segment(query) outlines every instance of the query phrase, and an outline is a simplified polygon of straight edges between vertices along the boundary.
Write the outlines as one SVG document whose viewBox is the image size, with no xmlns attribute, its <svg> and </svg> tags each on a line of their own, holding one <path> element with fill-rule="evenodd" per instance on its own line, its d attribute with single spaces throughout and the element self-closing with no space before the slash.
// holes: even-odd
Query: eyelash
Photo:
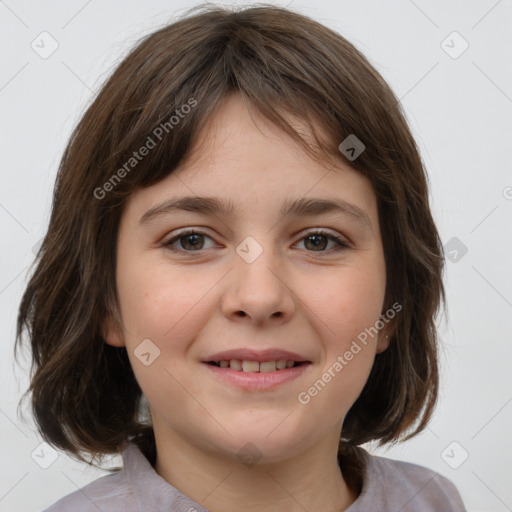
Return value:
<svg viewBox="0 0 512 512">
<path fill-rule="evenodd" d="M 194 251 L 176 248 L 171 246 L 173 243 L 181 239 L 191 235 L 199 235 L 211 238 L 210 236 L 203 232 L 192 228 L 189 228 L 177 234 L 170 239 L 162 243 L 162 246 L 174 252 L 186 253 L 187 254 L 200 253 L 204 251 L 203 249 Z M 309 232 L 299 240 L 301 241 L 309 237 L 317 235 L 324 236 L 333 241 L 338 245 L 336 247 L 326 251 L 306 251 L 308 252 L 317 253 L 315 252 L 330 254 L 334 252 L 338 252 L 350 248 L 350 245 L 344 240 L 324 230 L 319 229 L 314 231 Z"/>
</svg>

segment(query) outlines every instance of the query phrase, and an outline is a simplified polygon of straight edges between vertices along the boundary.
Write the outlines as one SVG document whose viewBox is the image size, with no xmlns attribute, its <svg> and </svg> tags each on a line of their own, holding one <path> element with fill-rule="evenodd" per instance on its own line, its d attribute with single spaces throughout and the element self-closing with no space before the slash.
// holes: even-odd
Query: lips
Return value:
<svg viewBox="0 0 512 512">
<path fill-rule="evenodd" d="M 217 353 L 205 359 L 203 362 L 215 367 L 243 373 L 271 373 L 278 372 L 307 364 L 311 362 L 299 354 L 278 349 L 257 350 L 249 349 L 232 349 L 227 351 Z"/>
<path fill-rule="evenodd" d="M 233 349 L 213 354 L 203 359 L 203 362 L 208 363 L 215 363 L 219 364 L 222 361 L 230 361 L 232 360 L 261 362 L 277 361 L 281 360 L 292 361 L 295 363 L 300 363 L 311 362 L 305 357 L 299 354 L 288 351 L 278 349 L 256 350 L 245 348 L 243 349 Z"/>
<path fill-rule="evenodd" d="M 272 392 L 308 373 L 313 366 L 311 361 L 296 353 L 275 349 L 259 351 L 247 349 L 235 349 L 217 353 L 207 357 L 201 362 L 210 375 L 231 387 L 235 387 L 247 392 Z"/>
</svg>

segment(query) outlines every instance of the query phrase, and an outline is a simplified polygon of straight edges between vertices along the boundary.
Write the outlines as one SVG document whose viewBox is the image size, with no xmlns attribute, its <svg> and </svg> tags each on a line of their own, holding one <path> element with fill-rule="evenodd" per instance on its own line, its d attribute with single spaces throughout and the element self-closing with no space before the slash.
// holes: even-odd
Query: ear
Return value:
<svg viewBox="0 0 512 512">
<path fill-rule="evenodd" d="M 388 323 L 379 333 L 377 342 L 376 353 L 378 354 L 383 352 L 389 347 L 392 334 L 393 334 L 393 328 Z"/>
<path fill-rule="evenodd" d="M 112 346 L 117 347 L 121 347 L 125 346 L 125 342 L 121 327 L 118 322 L 115 322 L 113 318 L 109 314 L 102 322 L 101 329 L 101 333 L 103 338 L 106 343 Z"/>
</svg>

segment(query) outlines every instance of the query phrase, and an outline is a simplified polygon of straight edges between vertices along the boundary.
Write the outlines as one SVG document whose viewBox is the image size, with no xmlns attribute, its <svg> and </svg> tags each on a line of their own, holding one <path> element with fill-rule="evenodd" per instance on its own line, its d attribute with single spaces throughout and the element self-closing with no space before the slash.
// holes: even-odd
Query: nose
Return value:
<svg viewBox="0 0 512 512">
<path fill-rule="evenodd" d="M 282 323 L 290 320 L 295 309 L 296 297 L 291 285 L 289 276 L 281 261 L 279 256 L 276 252 L 265 248 L 260 255 L 253 261 L 244 258 L 235 252 L 234 259 L 234 268 L 229 274 L 222 302 L 222 313 L 231 320 L 250 322 L 259 325 L 267 323 Z"/>
</svg>

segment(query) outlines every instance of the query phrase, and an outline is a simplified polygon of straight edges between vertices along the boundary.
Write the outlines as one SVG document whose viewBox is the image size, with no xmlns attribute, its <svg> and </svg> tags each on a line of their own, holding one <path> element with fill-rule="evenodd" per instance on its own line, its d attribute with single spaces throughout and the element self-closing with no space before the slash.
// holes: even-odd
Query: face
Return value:
<svg viewBox="0 0 512 512">
<path fill-rule="evenodd" d="M 162 182 L 132 194 L 125 208 L 119 227 L 116 278 L 123 329 L 119 331 L 108 321 L 103 333 L 107 344 L 126 347 L 136 378 L 149 403 L 157 440 L 165 438 L 181 443 L 189 443 L 211 454 L 233 458 L 250 440 L 268 463 L 283 460 L 326 439 L 338 439 L 343 419 L 366 383 L 376 352 L 386 349 L 385 328 L 362 341 L 364 330 L 376 325 L 383 310 L 386 276 L 375 194 L 366 178 L 341 162 L 328 169 L 308 156 L 294 141 L 245 106 L 235 95 L 227 100 L 204 131 L 190 158 Z M 225 206 L 224 211 L 205 208 L 209 203 L 196 198 L 211 198 Z M 181 209 L 166 203 L 187 197 L 197 201 L 181 201 Z M 338 202 L 337 210 L 317 201 Z M 295 203 L 296 208 L 287 214 L 280 211 Z"/>
</svg>

